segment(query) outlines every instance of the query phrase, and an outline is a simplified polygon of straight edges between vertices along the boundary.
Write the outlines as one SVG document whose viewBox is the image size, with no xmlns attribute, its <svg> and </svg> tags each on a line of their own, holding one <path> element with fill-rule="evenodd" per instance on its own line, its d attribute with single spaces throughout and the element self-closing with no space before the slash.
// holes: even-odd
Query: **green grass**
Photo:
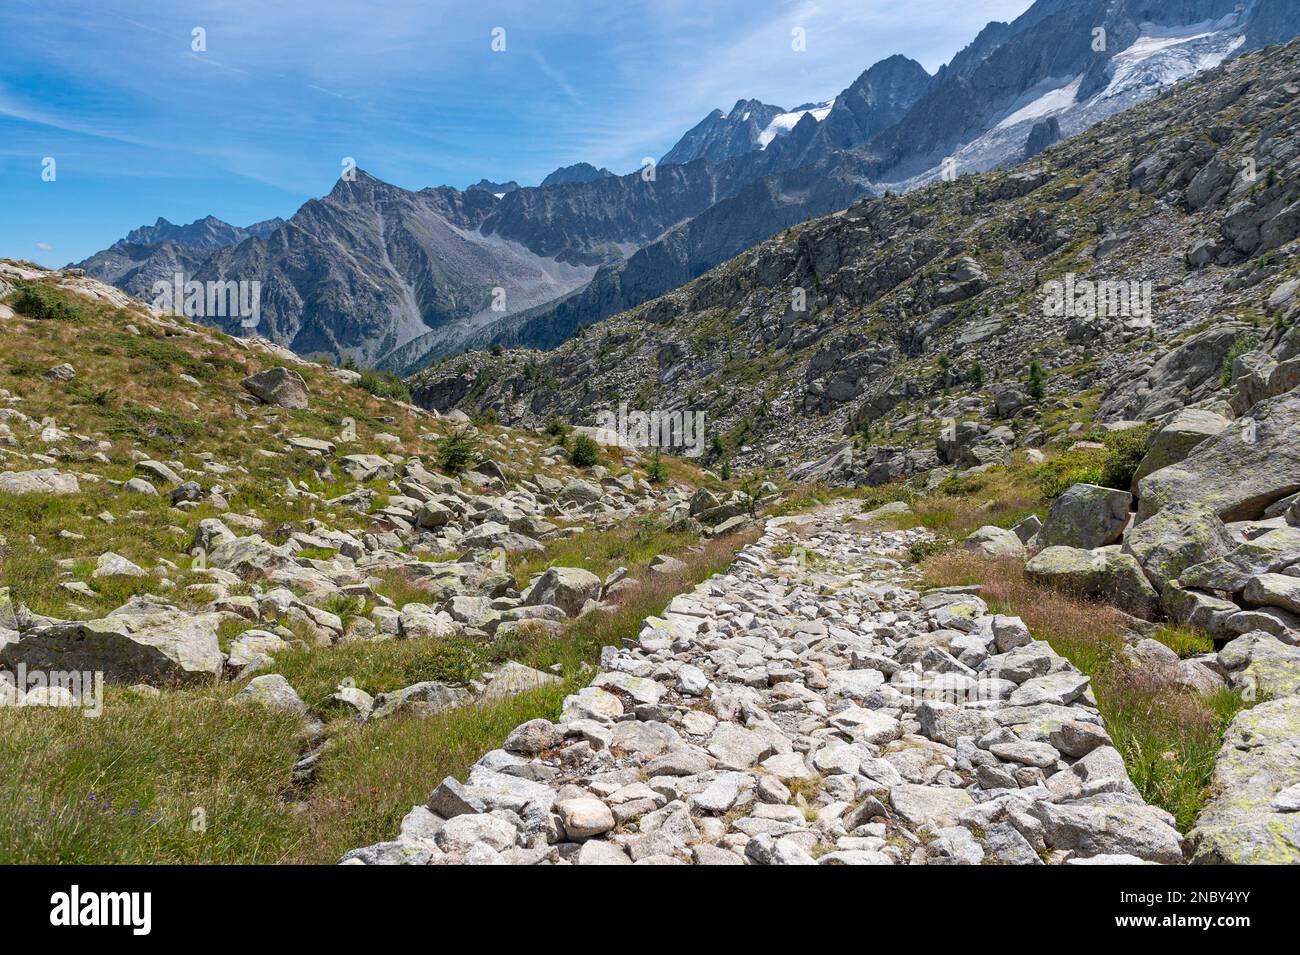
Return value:
<svg viewBox="0 0 1300 955">
<path fill-rule="evenodd" d="M 108 612 L 136 593 L 158 587 L 156 578 L 88 578 L 98 555 L 111 549 L 149 570 L 163 554 L 175 559 L 186 540 L 171 529 L 172 523 L 184 523 L 186 518 L 176 511 L 169 515 L 162 499 L 124 493 L 107 486 L 83 483 L 83 493 L 65 496 L 0 493 L 0 533 L 11 545 L 0 549 L 0 583 L 10 588 L 13 598 L 38 612 L 56 616 L 65 612 L 69 599 L 93 611 Z M 70 594 L 58 585 L 80 577 L 99 594 L 98 600 Z M 112 526 L 97 519 L 96 515 L 104 509 L 120 516 Z M 72 572 L 66 573 L 55 563 L 62 558 L 76 561 Z M 84 541 L 60 537 L 58 532 L 65 529 L 83 535 Z M 171 595 L 182 600 L 183 593 Z"/>
<path fill-rule="evenodd" d="M 410 603 L 429 603 L 433 598 L 433 594 L 419 585 L 416 580 L 403 570 L 385 572 L 375 576 L 381 582 L 373 588 L 376 593 L 387 598 L 399 609 Z"/>
<path fill-rule="evenodd" d="M 1225 355 L 1221 368 L 1220 379 L 1220 385 L 1225 388 L 1232 383 L 1233 375 L 1233 367 L 1236 359 L 1255 349 L 1259 343 L 1259 334 L 1252 332 L 1244 332 L 1235 339 Z"/>
<path fill-rule="evenodd" d="M 291 770 L 301 745 L 297 718 L 253 706 L 228 704 L 213 689 L 168 693 L 156 700 L 110 687 L 106 689 L 103 715 L 87 719 L 77 711 L 40 708 L 0 710 L 0 863 L 51 864 L 124 863 L 275 862 L 300 841 L 304 827 L 279 797 L 291 784 Z M 203 819 L 207 831 L 195 831 L 195 819 Z"/>
<path fill-rule="evenodd" d="M 354 731 L 340 737 L 321 768 L 319 779 L 310 796 L 306 838 L 284 855 L 283 862 L 331 863 L 352 848 L 394 839 L 403 816 L 415 805 L 425 803 L 434 787 L 449 774 L 464 780 L 469 766 L 485 753 L 500 746 L 515 726 L 534 718 L 557 719 L 564 696 L 577 687 L 562 683 L 523 693 L 492 704 L 466 707 L 423 718 L 398 716 L 357 727 Z"/>
<path fill-rule="evenodd" d="M 275 671 L 284 675 L 311 708 L 327 714 L 351 713 L 347 707 L 329 705 L 329 698 L 345 678 L 352 678 L 358 687 L 373 695 L 429 680 L 461 684 L 475 678 L 493 661 L 485 646 L 465 638 L 425 639 L 346 643 L 324 648 L 289 648 L 275 654 Z"/>
<path fill-rule="evenodd" d="M 304 547 L 296 552 L 295 556 L 305 559 L 327 561 L 339 554 L 337 548 L 317 547 Z"/>
<path fill-rule="evenodd" d="M 448 774 L 463 777 L 476 758 L 498 746 L 516 725 L 537 717 L 556 718 L 563 696 L 584 684 L 603 646 L 637 636 L 643 617 L 660 612 L 672 596 L 728 566 L 734 553 L 752 534 L 674 550 L 688 569 L 672 576 L 646 575 L 644 586 L 626 593 L 618 609 L 581 618 L 557 637 L 536 629 L 485 644 L 458 638 L 346 643 L 326 648 L 292 647 L 277 654 L 274 671 L 284 675 L 307 703 L 325 715 L 331 743 L 303 811 L 296 812 L 283 800 L 302 743 L 296 718 L 251 706 L 225 702 L 241 685 L 164 692 L 157 700 L 109 687 L 104 715 L 98 719 L 43 709 L 0 710 L 0 862 L 299 862 L 332 863 L 347 849 L 393 838 L 402 816 Z M 372 695 L 428 679 L 463 683 L 510 658 L 545 671 L 557 664 L 566 682 L 489 704 L 464 708 L 425 718 L 401 716 L 361 725 L 327 699 L 346 677 Z M 206 810 L 207 833 L 189 829 L 194 808 Z M 235 620 L 220 635 L 226 643 L 252 624 Z"/>
<path fill-rule="evenodd" d="M 1191 627 L 1168 624 L 1161 627 L 1153 634 L 1153 638 L 1175 652 L 1181 659 L 1203 654 L 1216 652 L 1213 640 L 1204 632 Z"/>
<path fill-rule="evenodd" d="M 1227 727 L 1235 714 L 1254 705 L 1243 700 L 1239 692 L 1224 690 L 1209 694 L 1177 692 L 1153 682 L 1151 674 L 1132 667 L 1115 666 L 1094 677 L 1094 685 L 1106 727 L 1123 758 L 1130 777 L 1146 800 L 1172 813 L 1181 832 L 1190 830 L 1206 801 L 1215 761 Z"/>
<path fill-rule="evenodd" d="M 411 398 L 409 386 L 398 376 L 390 372 L 382 372 L 371 369 L 366 369 L 360 372 L 361 377 L 357 382 L 357 386 L 369 393 L 378 397 L 391 398 L 409 402 Z"/>
<path fill-rule="evenodd" d="M 698 542 L 698 536 L 692 532 L 665 528 L 650 517 L 634 519 L 620 526 L 606 530 L 585 532 L 574 536 L 546 542 L 544 552 L 518 555 L 508 560 L 508 566 L 523 586 L 534 575 L 551 566 L 577 567 L 588 570 L 603 578 L 620 566 L 646 565 L 656 554 L 673 552 Z"/>
<path fill-rule="evenodd" d="M 315 646 L 306 626 L 283 620 L 302 644 L 279 653 L 276 666 L 323 716 L 333 749 L 322 759 L 320 785 L 308 803 L 287 803 L 291 772 L 304 744 L 297 718 L 227 701 L 243 683 L 165 690 L 158 700 L 110 687 L 101 719 L 48 709 L 0 710 L 0 862 L 333 862 L 346 848 L 393 837 L 398 819 L 446 773 L 459 773 L 521 721 L 555 714 L 567 687 L 549 688 L 495 704 L 424 719 L 397 716 L 365 727 L 326 701 L 348 677 L 373 694 L 427 680 L 463 683 L 511 658 L 544 670 L 558 664 L 570 688 L 585 679 L 602 646 L 637 634 L 641 618 L 728 561 L 741 539 L 700 544 L 696 537 L 633 521 L 615 530 L 552 543 L 549 557 L 604 573 L 623 563 L 646 581 L 613 613 L 588 615 L 557 638 L 536 628 L 488 643 L 459 638 Z M 10 588 L 14 602 L 54 617 L 103 616 L 136 593 L 151 592 L 183 607 L 198 608 L 209 598 L 185 590 L 212 579 L 192 570 L 186 553 L 198 522 L 226 511 L 206 501 L 188 512 L 172 508 L 165 496 L 131 494 L 112 484 L 133 477 L 140 451 L 198 476 L 204 486 L 220 485 L 232 511 L 262 519 L 264 536 L 278 544 L 313 517 L 351 533 L 372 530 L 372 519 L 351 509 L 283 496 L 286 478 L 326 500 L 358 488 L 331 461 L 286 447 L 290 435 L 336 440 L 346 418 L 356 422 L 357 438 L 347 451 L 390 452 L 374 433 L 397 434 L 404 453 L 433 466 L 450 424 L 419 416 L 332 377 L 324 367 L 297 366 L 312 393 L 308 409 L 271 408 L 247 402 L 238 381 L 274 361 L 238 348 L 230 338 L 193 325 L 186 335 L 170 335 L 142 311 L 115 309 L 36 281 L 0 340 L 0 387 L 22 397 L 18 408 L 36 422 L 50 416 L 63 430 L 103 442 L 97 447 L 67 441 L 59 467 L 83 475 L 78 495 L 0 495 L 0 586 Z M 470 441 L 515 475 L 544 473 L 563 480 L 577 473 L 566 464 L 542 464 L 540 453 L 553 439 L 483 425 Z M 93 579 L 97 556 L 111 549 L 157 575 Z M 376 589 L 396 604 L 434 599 L 403 574 L 389 574 Z M 668 579 L 645 573 L 648 560 L 661 551 L 688 561 L 688 572 Z M 345 621 L 371 609 L 357 598 L 336 597 L 323 605 Z M 47 451 L 23 422 L 12 423 L 18 453 Z M 698 485 L 701 472 L 686 461 L 663 459 L 672 479 Z M 254 622 L 231 619 L 217 635 L 223 650 Z M 78 371 L 72 382 L 48 381 L 44 372 L 64 360 Z M 623 474 L 622 452 L 601 450 L 601 464 Z M 72 595 L 59 585 L 73 580 L 88 584 L 94 596 Z M 328 560 L 334 548 L 307 548 L 299 557 Z M 394 488 L 381 480 L 368 485 L 381 502 Z M 205 810 L 206 833 L 190 829 L 198 808 Z M 230 468 L 220 476 L 204 470 L 209 460 Z"/>
</svg>

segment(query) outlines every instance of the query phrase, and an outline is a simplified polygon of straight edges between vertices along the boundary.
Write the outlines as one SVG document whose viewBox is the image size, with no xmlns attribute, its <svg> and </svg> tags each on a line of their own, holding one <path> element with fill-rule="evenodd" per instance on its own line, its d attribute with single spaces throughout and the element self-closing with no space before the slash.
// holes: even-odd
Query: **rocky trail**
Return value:
<svg viewBox="0 0 1300 955">
<path fill-rule="evenodd" d="M 1141 799 L 1104 727 L 1086 678 L 1014 617 L 992 615 L 972 587 L 919 592 L 906 556 L 909 545 L 930 536 L 926 530 L 883 531 L 864 521 L 855 502 L 839 502 L 804 516 L 771 519 L 760 539 L 740 552 L 730 569 L 672 600 L 661 618 L 647 617 L 635 644 L 603 650 L 600 672 L 588 687 L 565 699 L 559 723 L 533 719 L 512 731 L 502 748 L 481 756 L 463 784 L 450 777 L 434 786 L 428 805 L 413 807 L 394 840 L 350 851 L 342 861 L 352 864 L 1010 864 L 1179 863 L 1185 856 L 1173 816 Z"/>
</svg>

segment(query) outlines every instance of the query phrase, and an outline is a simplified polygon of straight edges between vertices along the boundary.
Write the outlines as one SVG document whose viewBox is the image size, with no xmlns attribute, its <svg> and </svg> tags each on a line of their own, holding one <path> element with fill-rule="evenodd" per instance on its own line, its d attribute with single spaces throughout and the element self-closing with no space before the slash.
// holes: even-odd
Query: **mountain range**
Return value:
<svg viewBox="0 0 1300 955">
<path fill-rule="evenodd" d="M 1300 10 L 1292 0 L 1039 0 L 1012 23 L 992 23 L 932 77 L 916 62 L 897 54 L 875 64 L 831 100 L 790 109 L 742 99 L 726 115 L 715 109 L 651 167 L 620 176 L 583 162 L 557 170 L 536 187 L 484 182 L 463 191 L 447 187 L 408 191 L 357 171 L 323 198 L 308 201 L 292 217 L 239 228 L 211 218 L 180 227 L 159 219 L 78 264 L 91 275 L 149 299 L 152 283 L 180 272 L 196 280 L 259 280 L 262 284 L 261 333 L 304 354 L 321 354 L 404 372 L 419 368 L 434 357 L 492 344 L 556 347 L 584 326 L 668 292 L 788 227 L 845 208 L 866 196 L 912 190 L 942 176 L 1008 166 L 1231 57 L 1300 34 Z"/>
<path fill-rule="evenodd" d="M 415 401 L 423 407 L 516 426 L 599 425 L 602 412 L 647 409 L 704 420 L 714 441 L 708 463 L 741 469 L 768 468 L 835 483 L 885 485 L 950 465 L 974 469 L 1014 448 L 1037 448 L 1088 423 L 1120 430 L 1191 409 L 1223 420 L 1300 382 L 1300 152 L 1300 40 L 1227 61 L 1199 77 L 1052 146 L 1018 168 L 965 175 L 905 193 L 864 197 L 837 213 L 791 227 L 679 288 L 582 330 L 555 349 L 478 350 L 437 361 L 408 380 Z M 1054 294 L 1070 307 L 1048 307 Z"/>
</svg>

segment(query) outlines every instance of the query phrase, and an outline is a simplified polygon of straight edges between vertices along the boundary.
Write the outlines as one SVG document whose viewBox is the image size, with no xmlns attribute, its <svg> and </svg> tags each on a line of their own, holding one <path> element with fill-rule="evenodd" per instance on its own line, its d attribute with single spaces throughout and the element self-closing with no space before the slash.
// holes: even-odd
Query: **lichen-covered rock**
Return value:
<svg viewBox="0 0 1300 955">
<path fill-rule="evenodd" d="M 1208 505 L 1226 522 L 1257 519 L 1270 504 L 1300 490 L 1300 443 L 1294 438 L 1300 428 L 1300 388 L 1260 403 L 1230 427 L 1197 445 L 1183 462 L 1153 472 L 1139 481 L 1139 523 L 1173 501 L 1193 501 Z"/>
<path fill-rule="evenodd" d="M 1040 541 L 1045 547 L 1064 546 L 1088 549 L 1109 545 L 1119 541 L 1128 522 L 1132 497 L 1128 492 L 1089 484 L 1075 484 L 1064 492 L 1053 504 L 1039 536 Z"/>
<path fill-rule="evenodd" d="M 1054 545 L 1043 550 L 1025 565 L 1026 575 L 1032 580 L 1082 596 L 1103 599 L 1138 617 L 1153 619 L 1159 608 L 1159 596 L 1132 555 L 1122 553 L 1116 548 L 1103 548 L 1088 550 Z"/>
<path fill-rule="evenodd" d="M 555 566 L 546 570 L 530 589 L 527 598 L 528 605 L 550 605 L 559 607 L 569 616 L 576 616 L 588 600 L 598 600 L 601 594 L 602 582 L 595 574 L 580 568 Z"/>
<path fill-rule="evenodd" d="M 1240 608 L 1234 603 L 1205 592 L 1181 587 L 1178 581 L 1168 581 L 1161 595 L 1162 605 L 1172 620 L 1203 631 L 1214 638 L 1228 638 L 1232 632 L 1228 626 L 1229 619 L 1239 612 Z"/>
<path fill-rule="evenodd" d="M 1181 838 L 1169 814 L 1153 806 L 1116 801 L 1112 802 L 1034 803 L 1031 811 L 1043 824 L 1045 838 L 1054 846 L 1073 850 L 1083 856 L 1093 856 L 1105 854 L 1126 854 L 1150 861 L 1174 865 L 1183 861 Z"/>
<path fill-rule="evenodd" d="M 1280 570 L 1300 559 L 1300 528 L 1286 526 L 1274 529 L 1235 547 L 1227 553 L 1193 565 L 1180 572 L 1178 579 L 1185 586 L 1233 593 L 1242 592 L 1252 578 Z"/>
<path fill-rule="evenodd" d="M 280 674 L 267 674 L 253 679 L 234 699 L 255 702 L 272 709 L 278 709 L 304 716 L 308 714 L 308 708 L 286 678 Z"/>
<path fill-rule="evenodd" d="M 1026 553 L 1024 544 L 1016 533 L 1010 530 L 989 525 L 977 529 L 965 539 L 963 547 L 971 552 L 994 558 L 1011 558 L 1023 560 Z"/>
<path fill-rule="evenodd" d="M 1146 453 L 1134 474 L 1132 489 L 1136 494 L 1141 479 L 1154 472 L 1182 461 L 1202 442 L 1223 432 L 1230 424 L 1227 418 L 1208 410 L 1185 408 L 1177 413 L 1166 423 L 1153 433 L 1149 441 Z"/>
<path fill-rule="evenodd" d="M 471 700 L 468 690 L 434 681 L 425 681 L 391 692 L 375 696 L 371 719 L 379 719 L 399 713 L 425 716 L 461 706 Z"/>
<path fill-rule="evenodd" d="M 1300 613 L 1300 578 L 1286 574 L 1268 573 L 1253 577 L 1247 584 L 1244 591 L 1244 598 L 1248 603 L 1258 606 L 1272 606 L 1294 613 Z"/>
<path fill-rule="evenodd" d="M 64 473 L 52 468 L 16 472 L 0 472 L 0 492 L 16 494 L 42 493 L 56 495 L 76 494 L 80 492 L 80 486 L 76 476 Z"/>
<path fill-rule="evenodd" d="M 1300 813 L 1278 797 L 1300 783 L 1300 695 L 1265 702 L 1237 714 L 1229 726 L 1216 761 L 1207 803 L 1189 834 L 1194 863 L 1300 865 Z"/>
<path fill-rule="evenodd" d="M 309 403 L 309 391 L 305 381 L 297 371 L 283 367 L 274 367 L 244 378 L 240 383 L 244 389 L 264 402 L 289 409 L 306 409 Z"/>
<path fill-rule="evenodd" d="M 1169 581 L 1177 579 L 1188 567 L 1227 555 L 1236 547 L 1236 543 L 1213 509 L 1203 503 L 1178 501 L 1172 502 L 1148 520 L 1131 528 L 1125 538 L 1122 550 L 1135 558 L 1157 589 L 1163 591 Z"/>
<path fill-rule="evenodd" d="M 1219 651 L 1218 662 L 1229 674 L 1229 684 L 1243 692 L 1249 700 L 1265 698 L 1275 699 L 1300 693 L 1300 648 L 1286 644 L 1271 634 L 1261 631 L 1240 635 L 1228 643 Z"/>
<path fill-rule="evenodd" d="M 212 681 L 221 677 L 224 661 L 218 645 L 217 628 L 228 615 L 221 613 L 189 613 L 172 606 L 137 597 L 104 618 L 86 621 L 41 621 L 21 632 L 19 639 L 0 646 L 0 664 L 11 668 L 21 663 L 29 669 L 101 671 L 107 683 L 190 684 Z"/>
</svg>

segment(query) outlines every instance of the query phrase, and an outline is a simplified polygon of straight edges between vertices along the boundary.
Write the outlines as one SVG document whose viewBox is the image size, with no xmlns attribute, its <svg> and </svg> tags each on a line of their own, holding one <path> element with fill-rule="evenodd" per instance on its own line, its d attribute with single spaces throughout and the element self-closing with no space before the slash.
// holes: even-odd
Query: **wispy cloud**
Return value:
<svg viewBox="0 0 1300 955">
<path fill-rule="evenodd" d="M 541 52 L 535 50 L 530 52 L 531 57 L 545 76 L 551 80 L 560 91 L 572 101 L 580 104 L 582 99 L 579 93 L 568 81 L 561 72 L 553 68 Z"/>
</svg>

